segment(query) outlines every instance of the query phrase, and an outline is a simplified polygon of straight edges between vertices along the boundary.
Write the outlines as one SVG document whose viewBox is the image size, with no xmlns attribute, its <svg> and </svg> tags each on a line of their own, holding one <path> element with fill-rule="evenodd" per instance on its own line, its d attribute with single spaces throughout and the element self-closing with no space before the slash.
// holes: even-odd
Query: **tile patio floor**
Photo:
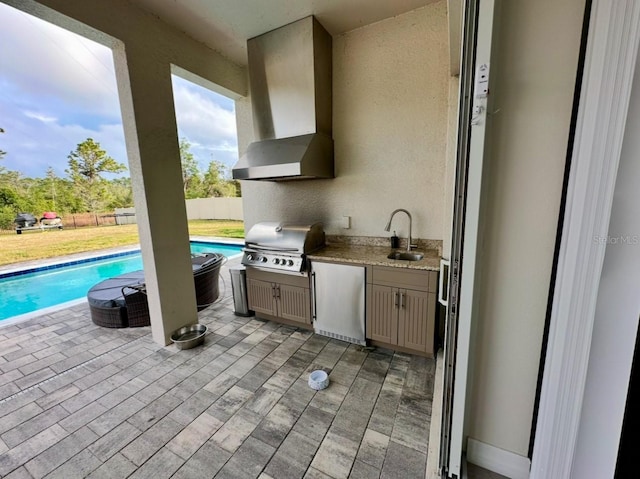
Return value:
<svg viewBox="0 0 640 479">
<path fill-rule="evenodd" d="M 179 352 L 174 346 L 161 347 L 152 341 L 149 328 L 116 330 L 97 327 L 90 321 L 88 307 L 84 304 L 0 329 L 0 477 L 13 478 L 222 478 L 420 478 L 424 477 L 433 386 L 434 361 L 384 350 L 370 350 L 271 322 L 234 316 L 229 298 L 200 313 L 200 320 L 210 328 L 204 346 Z M 321 367 L 330 372 L 331 386 L 317 393 L 307 386 L 308 372 Z"/>
</svg>

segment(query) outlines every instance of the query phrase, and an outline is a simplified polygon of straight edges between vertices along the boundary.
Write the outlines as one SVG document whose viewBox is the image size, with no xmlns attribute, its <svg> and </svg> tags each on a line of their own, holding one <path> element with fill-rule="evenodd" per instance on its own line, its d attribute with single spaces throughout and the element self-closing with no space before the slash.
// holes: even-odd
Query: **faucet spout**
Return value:
<svg viewBox="0 0 640 479">
<path fill-rule="evenodd" d="M 411 251 L 412 243 L 411 237 L 412 233 L 412 218 L 410 213 L 405 209 L 400 208 L 393 211 L 386 226 L 385 227 L 385 231 L 390 231 L 392 221 L 396 213 L 401 212 L 405 212 L 409 219 L 409 231 L 407 241 L 407 247 L 406 249 L 408 252 Z"/>
</svg>

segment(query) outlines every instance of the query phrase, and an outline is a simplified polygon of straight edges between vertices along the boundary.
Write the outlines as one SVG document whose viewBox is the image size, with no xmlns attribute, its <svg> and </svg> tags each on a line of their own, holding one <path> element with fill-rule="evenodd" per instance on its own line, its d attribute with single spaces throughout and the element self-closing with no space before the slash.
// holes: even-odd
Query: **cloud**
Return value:
<svg viewBox="0 0 640 479">
<path fill-rule="evenodd" d="M 26 14 L 0 2 L 0 44 L 11 48 L 0 48 L 0 126 L 7 132 L 0 134 L 0 149 L 7 152 L 1 166 L 22 172 L 25 176 L 43 176 L 50 165 L 62 177 L 67 166 L 67 156 L 81 142 L 90 137 L 99 142 L 108 154 L 120 162 L 127 164 L 126 150 L 112 55 L 109 48 Z M 192 144 L 191 150 L 203 169 L 214 159 L 231 166 L 237 159 L 237 140 L 234 105 L 233 101 L 174 75 L 173 83 L 175 104 L 179 136 L 187 138 Z"/>
<path fill-rule="evenodd" d="M 39 96 L 73 105 L 81 106 L 90 112 L 115 118 L 120 116 L 112 53 L 109 48 L 5 5 L 0 4 L 0 44 L 5 46 L 0 51 L 0 61 L 2 78 L 13 84 L 18 93 Z"/>
<path fill-rule="evenodd" d="M 174 75 L 173 80 L 173 88 L 177 122 L 180 136 L 187 138 L 191 145 L 192 152 L 203 168 L 213 159 L 221 161 L 230 166 L 237 160 L 237 136 L 235 110 L 233 101 L 220 95 Z"/>
<path fill-rule="evenodd" d="M 63 124 L 60 120 L 38 112 L 28 115 L 14 105 L 5 103 L 0 97 L 0 108 L 3 112 L 2 124 L 5 131 L 0 137 L 0 148 L 8 153 L 2 162 L 6 168 L 22 172 L 25 176 L 40 177 L 44 175 L 48 167 L 53 167 L 58 175 L 63 176 L 68 163 L 68 155 L 76 148 L 77 144 L 90 137 L 98 141 L 108 154 L 120 162 L 127 164 L 127 160 L 123 129 L 121 123 L 103 123 L 91 128 L 77 123 Z"/>
<path fill-rule="evenodd" d="M 54 122 L 58 119 L 57 118 L 52 116 L 48 116 L 45 114 L 37 112 L 35 112 L 27 110 L 28 111 L 24 111 L 24 115 L 30 118 L 38 120 L 44 123 Z"/>
</svg>

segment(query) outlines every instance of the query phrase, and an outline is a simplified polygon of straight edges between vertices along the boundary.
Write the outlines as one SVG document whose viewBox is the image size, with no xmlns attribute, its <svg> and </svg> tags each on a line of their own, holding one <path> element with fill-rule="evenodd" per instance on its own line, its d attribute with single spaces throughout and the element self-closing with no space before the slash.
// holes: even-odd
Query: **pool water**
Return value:
<svg viewBox="0 0 640 479">
<path fill-rule="evenodd" d="M 91 287 L 102 280 L 133 271 L 143 269 L 140 251 L 135 251 L 114 256 L 92 259 L 65 265 L 58 265 L 52 268 L 38 270 L 24 274 L 13 274 L 7 277 L 0 277 L 0 321 L 6 319 L 78 299 L 84 298 Z M 232 256 L 241 252 L 242 246 L 217 243 L 197 242 L 191 242 L 191 253 L 220 253 L 226 256 Z"/>
</svg>

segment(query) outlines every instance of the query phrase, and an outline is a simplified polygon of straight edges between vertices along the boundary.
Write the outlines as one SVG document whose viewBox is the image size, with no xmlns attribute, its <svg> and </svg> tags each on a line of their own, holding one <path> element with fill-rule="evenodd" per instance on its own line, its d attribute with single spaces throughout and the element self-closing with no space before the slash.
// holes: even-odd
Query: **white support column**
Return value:
<svg viewBox="0 0 640 479">
<path fill-rule="evenodd" d="M 592 7 L 580 101 L 566 202 L 566 210 L 562 234 L 537 423 L 530 479 L 569 478 L 572 474 L 584 396 L 597 300 L 606 244 L 596 240 L 607 236 L 634 72 L 640 38 L 640 4 L 635 0 L 594 0 Z"/>
<path fill-rule="evenodd" d="M 193 276 L 190 259 L 189 238 L 171 80 L 171 68 L 169 64 L 134 48 L 121 46 L 114 48 L 114 58 L 137 218 L 147 288 L 153 338 L 158 344 L 169 345 L 172 331 L 197 321 L 197 315 Z"/>
</svg>

